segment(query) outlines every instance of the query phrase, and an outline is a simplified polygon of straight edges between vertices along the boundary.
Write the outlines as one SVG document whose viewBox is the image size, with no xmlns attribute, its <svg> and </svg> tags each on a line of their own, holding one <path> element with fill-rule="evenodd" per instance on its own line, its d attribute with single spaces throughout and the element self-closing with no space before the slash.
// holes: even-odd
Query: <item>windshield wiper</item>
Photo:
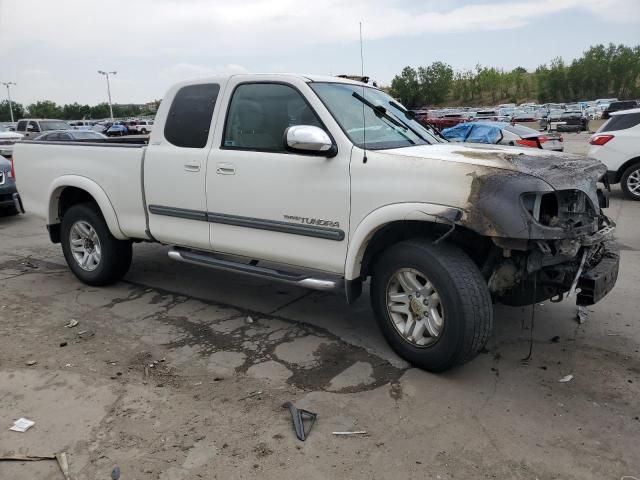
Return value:
<svg viewBox="0 0 640 480">
<path fill-rule="evenodd" d="M 361 95 L 354 91 L 351 95 L 360 101 L 373 110 L 377 117 L 384 117 L 396 126 L 404 129 L 405 130 L 410 130 L 410 128 L 390 114 L 388 112 L 384 107 L 380 105 L 376 105 L 371 102 L 367 100 Z"/>
<path fill-rule="evenodd" d="M 388 112 L 383 106 L 379 105 L 375 105 L 367 100 L 362 96 L 356 92 L 353 92 L 352 95 L 353 96 L 367 106 L 372 109 L 375 115 L 379 118 L 383 118 L 393 125 L 401 128 L 406 131 L 411 131 L 415 134 L 420 138 L 424 139 L 410 128 L 395 117 L 388 113 Z M 409 138 L 406 134 L 402 132 L 397 132 L 406 138 L 410 143 L 415 145 L 416 142 Z"/>
<path fill-rule="evenodd" d="M 393 107 L 403 112 L 406 117 L 411 120 L 417 121 L 415 112 L 411 110 L 407 110 L 395 101 L 390 101 L 389 104 Z M 432 130 L 433 134 L 443 139 L 448 141 L 448 139 L 442 135 L 441 131 L 429 122 L 424 122 L 428 125 L 425 125 Z M 428 142 L 427 140 L 422 137 L 419 133 L 412 129 L 414 133 L 424 140 Z"/>
</svg>

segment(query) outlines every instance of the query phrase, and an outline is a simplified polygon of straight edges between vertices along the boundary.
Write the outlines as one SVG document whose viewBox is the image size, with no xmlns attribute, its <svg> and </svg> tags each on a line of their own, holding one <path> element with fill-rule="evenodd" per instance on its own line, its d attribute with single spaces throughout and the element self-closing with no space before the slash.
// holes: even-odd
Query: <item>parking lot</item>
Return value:
<svg viewBox="0 0 640 480">
<path fill-rule="evenodd" d="M 574 302 L 536 304 L 532 322 L 532 309 L 496 306 L 494 333 L 485 352 L 459 369 L 436 375 L 412 368 L 392 353 L 376 327 L 366 295 L 350 308 L 341 295 L 310 291 L 169 261 L 165 246 L 135 244 L 133 265 L 125 280 L 107 289 L 84 286 L 67 270 L 59 245 L 50 244 L 44 223 L 28 215 L 0 218 L 0 280 L 0 455 L 47 455 L 67 451 L 72 479 L 106 479 L 117 464 L 124 479 L 261 478 L 397 478 L 600 479 L 640 478 L 640 336 L 638 292 L 640 277 L 640 204 L 625 200 L 616 186 L 608 213 L 618 224 L 617 236 L 622 250 L 621 274 L 613 292 L 590 310 L 586 323 L 578 324 Z M 55 461 L 0 462 L 0 479 L 62 478 Z M 281 406 L 286 400 L 319 415 L 305 443 L 296 439 L 288 411 Z M 567 152 L 586 153 L 587 134 L 566 134 Z M 10 432 L 8 427 L 21 416 L 36 422 L 26 433 Z M 366 434 L 340 436 L 335 433 L 361 431 Z"/>
</svg>

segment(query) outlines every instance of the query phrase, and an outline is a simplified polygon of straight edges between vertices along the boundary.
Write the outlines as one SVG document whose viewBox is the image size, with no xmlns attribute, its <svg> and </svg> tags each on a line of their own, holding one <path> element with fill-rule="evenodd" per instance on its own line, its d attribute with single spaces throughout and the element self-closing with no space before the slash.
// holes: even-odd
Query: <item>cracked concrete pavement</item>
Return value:
<svg viewBox="0 0 640 480">
<path fill-rule="evenodd" d="M 123 282 L 103 289 L 80 284 L 66 268 L 59 246 L 49 244 L 43 222 L 28 216 L 0 218 L 0 457 L 9 454 L 47 455 L 63 450 L 68 453 L 72 479 L 106 479 L 117 464 L 124 479 L 261 478 L 378 478 L 619 479 L 625 475 L 640 477 L 640 353 L 638 286 L 640 266 L 640 205 L 624 200 L 616 188 L 609 211 L 619 224 L 618 236 L 623 248 L 619 284 L 605 300 L 591 308 L 586 324 L 575 322 L 576 307 L 569 302 L 536 305 L 532 359 L 523 365 L 529 346 L 531 309 L 496 306 L 495 331 L 485 353 L 463 367 L 437 376 L 412 368 L 390 351 L 377 329 L 366 297 L 349 308 L 340 295 L 305 290 L 169 261 L 165 246 L 135 245 L 133 267 Z M 0 479 L 62 479 L 55 462 L 0 462 Z M 306 443 L 296 440 L 289 414 L 281 405 L 289 400 L 320 415 Z M 14 420 L 24 415 L 37 423 L 26 434 L 8 431 Z M 367 436 L 335 437 L 332 431 L 367 430 Z M 584 137 L 567 135 L 571 148 L 583 148 Z M 575 376 L 569 383 L 557 382 L 568 373 Z M 72 319 L 79 321 L 75 328 L 64 327 Z"/>
</svg>

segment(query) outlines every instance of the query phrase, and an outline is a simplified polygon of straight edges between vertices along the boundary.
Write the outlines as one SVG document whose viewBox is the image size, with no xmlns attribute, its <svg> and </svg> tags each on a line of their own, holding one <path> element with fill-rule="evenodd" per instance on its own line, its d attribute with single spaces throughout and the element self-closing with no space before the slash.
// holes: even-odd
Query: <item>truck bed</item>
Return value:
<svg viewBox="0 0 640 480">
<path fill-rule="evenodd" d="M 141 182 L 142 164 L 148 138 L 139 137 L 127 139 L 109 139 L 87 142 L 70 142 L 30 141 L 18 142 L 14 149 L 14 161 L 17 185 L 26 211 L 44 219 L 49 223 L 58 223 L 57 212 L 49 212 L 50 198 L 60 194 L 60 181 L 69 175 L 75 177 L 81 182 L 91 182 L 104 192 L 117 215 L 117 224 L 123 235 L 132 238 L 145 238 L 145 215 Z"/>
</svg>

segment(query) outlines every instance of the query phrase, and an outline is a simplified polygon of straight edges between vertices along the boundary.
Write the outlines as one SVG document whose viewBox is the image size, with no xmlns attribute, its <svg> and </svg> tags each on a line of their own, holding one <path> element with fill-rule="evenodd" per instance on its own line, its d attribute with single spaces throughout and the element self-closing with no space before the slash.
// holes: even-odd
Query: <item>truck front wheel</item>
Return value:
<svg viewBox="0 0 640 480">
<path fill-rule="evenodd" d="M 78 279 L 87 284 L 97 286 L 110 284 L 122 278 L 130 267 L 132 256 L 132 246 L 130 241 L 118 240 L 111 234 L 105 221 L 95 204 L 85 204 L 72 205 L 65 213 L 62 219 L 61 230 L 62 235 L 61 242 L 63 251 L 67 264 Z"/>
<path fill-rule="evenodd" d="M 418 239 L 398 243 L 382 253 L 374 264 L 371 285 L 371 301 L 380 329 L 393 349 L 403 358 L 416 366 L 432 372 L 440 372 L 464 363 L 475 357 L 485 345 L 492 329 L 493 313 L 491 298 L 485 281 L 476 265 L 463 251 L 451 245 L 443 244 L 435 245 L 427 240 Z"/>
</svg>

